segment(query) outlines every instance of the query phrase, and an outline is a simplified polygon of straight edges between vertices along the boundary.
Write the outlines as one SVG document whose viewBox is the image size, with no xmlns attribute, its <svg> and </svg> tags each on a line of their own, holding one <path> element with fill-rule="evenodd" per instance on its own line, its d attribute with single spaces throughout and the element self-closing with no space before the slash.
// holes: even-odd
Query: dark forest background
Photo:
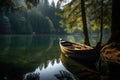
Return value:
<svg viewBox="0 0 120 80">
<path fill-rule="evenodd" d="M 47 1 L 49 0 L 40 0 L 39 5 L 38 5 L 35 7 L 31 9 L 28 9 L 24 7 L 20 8 L 17 8 L 20 10 L 14 11 L 8 11 L 10 10 L 4 11 L 0 11 L 0 34 L 63 34 L 67 33 L 62 29 L 64 28 L 61 28 L 59 22 L 61 19 L 60 17 L 56 15 L 56 12 L 60 10 L 60 5 L 59 1 L 56 5 L 54 1 L 51 4 Z M 22 4 L 23 1 L 21 0 L 20 1 L 16 1 L 16 4 Z"/>
</svg>

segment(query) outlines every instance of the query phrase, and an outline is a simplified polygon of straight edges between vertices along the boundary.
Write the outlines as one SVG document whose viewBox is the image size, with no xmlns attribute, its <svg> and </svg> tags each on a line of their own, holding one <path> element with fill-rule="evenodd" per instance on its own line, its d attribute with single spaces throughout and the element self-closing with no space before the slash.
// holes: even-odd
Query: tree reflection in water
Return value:
<svg viewBox="0 0 120 80">
<path fill-rule="evenodd" d="M 40 80 L 40 73 L 39 73 L 29 72 L 31 73 L 26 73 L 23 80 Z"/>
<path fill-rule="evenodd" d="M 58 72 L 61 74 L 55 74 L 55 77 L 59 80 L 77 80 L 72 76 L 73 75 L 69 73 L 69 72 L 61 70 L 61 71 Z"/>
<path fill-rule="evenodd" d="M 50 65 L 53 66 L 56 64 L 59 64 L 60 62 L 60 60 L 58 59 L 55 59 L 51 60 L 46 61 L 48 62 L 41 63 L 41 65 L 39 67 L 40 71 L 41 70 L 48 68 Z"/>
<path fill-rule="evenodd" d="M 39 66 L 34 70 L 36 71 L 30 72 L 25 74 L 24 79 L 25 80 L 59 80 L 57 75 L 60 75 L 61 77 L 61 75 L 66 77 L 67 80 L 73 80 L 69 78 L 72 78 L 70 77 L 71 75 L 67 72 L 65 72 L 66 70 L 63 66 L 61 62 L 60 63 L 60 59 L 54 59 L 52 60 L 48 60 L 47 62 L 39 64 L 41 65 Z M 65 79 L 60 79 L 63 80 Z"/>
<path fill-rule="evenodd" d="M 25 80 L 82 80 L 80 79 L 85 80 L 96 80 L 96 79 L 98 80 L 98 78 L 100 79 L 96 73 L 96 72 L 83 66 L 79 64 L 78 64 L 70 59 L 65 57 L 66 56 L 61 55 L 60 58 L 61 59 L 57 59 L 49 60 L 48 61 L 44 63 L 40 63 L 42 64 L 36 68 L 34 72 L 25 74 L 24 79 Z"/>
</svg>

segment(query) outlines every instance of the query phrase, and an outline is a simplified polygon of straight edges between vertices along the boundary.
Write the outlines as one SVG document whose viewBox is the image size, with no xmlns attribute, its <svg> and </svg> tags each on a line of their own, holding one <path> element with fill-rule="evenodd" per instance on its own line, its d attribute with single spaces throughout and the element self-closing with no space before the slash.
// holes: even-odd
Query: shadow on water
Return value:
<svg viewBox="0 0 120 80">
<path fill-rule="evenodd" d="M 10 63 L 6 63 L 0 62 L 0 80 L 22 80 L 22 77 L 21 77 L 25 70 L 22 68 L 16 65 Z"/>
<path fill-rule="evenodd" d="M 103 80 L 119 80 L 120 74 L 120 64 L 115 63 L 106 61 L 101 61 L 100 72 L 100 79 Z"/>
</svg>

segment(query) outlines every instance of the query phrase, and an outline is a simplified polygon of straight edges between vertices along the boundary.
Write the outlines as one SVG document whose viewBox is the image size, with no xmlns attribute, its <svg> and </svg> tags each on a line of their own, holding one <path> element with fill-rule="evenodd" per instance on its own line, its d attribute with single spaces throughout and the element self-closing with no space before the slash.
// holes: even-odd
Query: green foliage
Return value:
<svg viewBox="0 0 120 80">
<path fill-rule="evenodd" d="M 46 17 L 46 19 L 48 22 L 47 21 L 48 25 L 49 27 L 50 25 L 50 30 L 49 28 L 50 32 L 54 32 L 55 32 L 55 30 L 54 25 L 52 21 L 49 17 Z"/>
<path fill-rule="evenodd" d="M 110 28 L 111 24 L 111 20 L 112 10 L 111 11 L 112 7 L 112 0 L 103 0 L 103 6 L 101 6 L 101 0 L 85 0 L 86 16 L 88 22 L 87 24 L 89 25 L 89 29 L 94 30 L 95 30 L 99 29 L 101 21 L 100 19 L 101 15 L 101 7 L 103 7 L 103 25 L 104 27 L 109 26 Z M 71 0 L 71 2 L 70 2 L 64 6 L 62 10 L 58 12 L 58 15 L 64 19 L 60 21 L 61 26 L 67 28 L 64 30 L 67 30 L 69 32 L 77 30 L 75 29 L 82 30 L 83 25 L 81 15 L 81 0 Z M 61 1 L 67 1 L 65 0 L 58 0 Z"/>
<path fill-rule="evenodd" d="M 10 13 L 7 15 L 10 20 L 11 26 L 11 33 L 14 34 L 31 34 L 32 32 L 32 27 L 30 23 L 28 22 L 30 21 L 27 21 L 26 17 L 21 14 L 18 13 L 20 12 L 15 12 L 17 13 Z"/>
<path fill-rule="evenodd" d="M 18 20 L 17 26 L 18 25 L 17 29 L 18 27 L 17 32 L 20 33 L 25 33 L 25 29 L 26 25 L 25 26 L 26 22 L 26 21 L 24 17 L 19 17 Z"/>
<path fill-rule="evenodd" d="M 19 10 L 14 12 L 11 12 L 11 10 L 7 11 L 4 9 L 0 12 L 0 16 L 1 16 L 3 12 L 5 16 L 8 17 L 10 25 L 11 25 L 10 30 L 10 32 L 10 33 L 15 34 L 32 34 L 30 33 L 43 34 L 54 33 L 58 34 L 61 33 L 65 33 L 61 27 L 60 29 L 59 21 L 61 18 L 55 15 L 55 11 L 56 13 L 59 9 L 60 11 L 60 3 L 58 2 L 56 6 L 54 2 L 52 2 L 51 6 L 48 1 L 49 0 L 40 0 L 40 3 L 39 0 L 25 0 L 25 2 L 21 0 L 20 1 L 18 0 L 13 0 L 14 6 L 13 5 L 14 10 Z M 2 34 L 2 31 L 5 33 L 7 32 L 4 32 L 10 29 L 3 29 L 5 30 L 3 30 L 0 27 L 1 30 L 0 34 Z M 37 7 L 35 8 L 32 7 L 36 6 L 34 5 L 34 1 L 38 1 L 37 2 L 37 3 L 35 2 Z M 5 6 L 5 9 L 7 4 L 6 1 L 8 0 L 3 1 L 4 2 L 5 2 L 4 8 Z M 0 21 L 1 25 L 3 24 L 3 21 Z M 29 13 L 28 10 L 31 10 Z M 10 5 L 8 6 L 13 6 L 11 5 Z M 26 7 L 27 4 L 27 9 Z M 29 8 L 30 6 L 31 8 Z M 12 0 L 9 0 L 10 1 Z"/>
<path fill-rule="evenodd" d="M 3 14 L 0 16 L 0 32 L 1 34 L 10 33 L 11 31 L 11 25 L 8 17 Z"/>
<path fill-rule="evenodd" d="M 88 15 L 87 13 L 88 19 L 88 20 L 90 23 L 92 29 L 94 30 L 99 29 L 99 28 L 101 24 L 100 25 L 101 22 L 100 17 L 101 19 L 101 7 L 103 7 L 103 27 L 105 28 L 107 26 L 111 27 L 109 26 L 111 26 L 111 22 L 112 8 L 112 0 L 103 0 L 103 5 L 101 5 L 101 0 L 98 0 L 94 1 L 88 1 L 89 4 L 86 4 L 87 11 Z"/>
<path fill-rule="evenodd" d="M 82 24 L 83 26 L 81 19 L 82 21 L 81 16 L 81 10 L 80 6 L 81 8 L 80 3 L 82 1 L 78 0 L 74 1 L 76 0 L 74 0 L 72 1 L 63 7 L 63 9 L 57 14 L 60 15 L 63 19 L 63 20 L 59 22 L 63 25 L 61 26 L 64 27 L 66 26 L 66 29 L 65 30 L 69 32 L 73 32 L 74 30 L 79 29 L 81 30 Z"/>
<path fill-rule="evenodd" d="M 33 12 L 29 13 L 29 20 L 31 24 L 33 27 L 33 32 L 35 32 L 39 34 L 42 33 L 50 33 L 54 31 L 54 27 L 53 23 L 49 17 L 47 17 L 43 16 L 40 12 L 36 11 L 31 11 Z"/>
<path fill-rule="evenodd" d="M 24 7 L 23 4 L 22 4 L 18 6 L 18 4 L 16 3 L 23 2 L 22 0 L 21 1 L 17 0 L 0 0 L 0 11 L 6 11 L 4 10 L 9 11 L 10 10 L 11 11 L 16 10 L 17 9 L 18 10 L 22 8 L 20 7 Z M 25 0 L 24 3 L 26 4 L 27 8 L 28 9 L 32 9 L 32 7 L 36 7 L 38 5 L 39 1 L 40 0 Z M 17 6 L 16 7 L 16 5 L 17 5 Z"/>
</svg>

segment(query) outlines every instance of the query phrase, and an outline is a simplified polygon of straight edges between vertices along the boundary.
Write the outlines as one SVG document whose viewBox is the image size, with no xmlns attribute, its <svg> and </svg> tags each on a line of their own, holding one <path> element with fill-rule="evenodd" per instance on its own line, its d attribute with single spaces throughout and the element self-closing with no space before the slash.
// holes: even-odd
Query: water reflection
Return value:
<svg viewBox="0 0 120 80">
<path fill-rule="evenodd" d="M 7 36 L 0 36 L 0 79 L 2 79 L 4 80 L 4 78 L 8 80 L 23 80 L 22 79 L 23 74 L 24 74 L 29 71 L 33 71 L 33 69 L 35 69 L 38 65 L 42 63 L 46 63 L 46 61 L 51 60 L 52 60 L 59 57 L 59 48 L 58 44 L 57 40 L 58 42 L 58 37 L 54 36 L 30 36 L 32 35 L 26 36 L 20 36 L 12 35 L 14 36 L 9 36 L 5 35 Z M 45 67 L 48 65 L 46 64 L 43 66 Z M 17 76 L 17 79 L 16 78 Z"/>
<path fill-rule="evenodd" d="M 90 70 L 96 68 L 96 66 L 95 65 L 82 65 L 79 63 L 66 57 L 62 55 L 60 56 L 60 50 L 58 42 L 58 38 L 61 37 L 68 40 L 69 39 L 76 42 L 82 42 L 82 41 L 81 37 L 77 36 L 73 36 L 67 37 L 70 35 L 62 36 L 63 35 L 59 36 L 52 35 L 50 36 L 46 35 L 34 36 L 28 35 L 30 36 L 18 36 L 14 35 L 10 36 L 0 36 L 0 80 L 22 80 L 24 76 L 24 79 L 35 79 L 35 78 L 39 80 L 90 80 L 94 79 L 99 80 L 117 80 L 118 77 L 119 79 L 120 69 L 120 65 L 117 65 L 106 62 L 102 62 L 101 67 L 101 73 L 102 74 L 98 75 L 95 70 Z M 33 77 L 30 76 L 32 75 Z"/>
<path fill-rule="evenodd" d="M 28 73 L 24 76 L 23 80 L 40 80 L 40 74 L 38 73 L 30 72 L 32 73 Z"/>
<path fill-rule="evenodd" d="M 45 66 L 46 64 L 45 63 L 40 65 L 39 67 L 38 65 L 38 69 L 37 67 L 34 72 L 31 73 L 31 72 L 25 74 L 24 80 L 25 78 L 27 80 L 27 77 L 32 77 L 37 74 L 38 75 L 39 73 L 39 80 L 74 80 L 69 78 L 74 78 L 70 76 L 72 75 L 65 69 L 60 60 L 61 59 L 55 59 L 53 60 L 49 60 L 47 66 Z M 36 78 L 35 80 L 37 80 Z"/>
<path fill-rule="evenodd" d="M 29 72 L 25 74 L 25 78 L 32 76 L 30 77 L 34 76 L 32 75 L 40 74 L 38 75 L 40 79 L 38 80 L 100 80 L 100 76 L 99 75 L 97 71 L 96 73 L 96 71 L 84 66 L 84 65 L 81 64 L 76 62 L 73 60 L 65 56 L 63 55 L 65 54 L 61 54 L 60 57 L 60 59 L 57 59 L 49 60 L 45 63 L 41 63 L 39 67 L 38 65 L 38 68 L 34 69 L 36 70 L 32 72 L 33 73 Z"/>
<path fill-rule="evenodd" d="M 60 54 L 62 55 L 60 57 L 63 64 L 66 68 L 68 70 L 72 73 L 75 75 L 73 76 L 75 76 L 80 80 L 99 80 L 100 79 L 98 75 L 98 71 L 97 73 L 96 71 L 89 68 L 88 69 L 88 65 L 87 67 L 75 61 L 68 57 L 64 56 L 64 54 Z"/>
<path fill-rule="evenodd" d="M 63 70 L 59 71 L 59 74 L 55 74 L 55 77 L 59 80 L 75 80 L 74 76 L 69 72 L 67 71 L 61 71 Z"/>
<path fill-rule="evenodd" d="M 40 60 L 40 58 L 38 57 L 46 57 L 42 59 L 41 60 L 43 60 L 43 61 L 40 62 L 42 62 L 45 60 L 44 59 L 48 58 L 49 59 L 53 59 L 54 57 L 58 57 L 58 54 L 56 54 L 56 51 L 59 51 L 59 47 L 55 44 L 57 44 L 56 40 L 53 40 L 57 38 L 52 38 L 49 36 L 44 37 L 46 36 L 1 36 L 0 39 L 0 61 L 16 63 L 20 63 L 27 64 L 27 63 L 33 61 L 34 63 L 34 58 L 37 62 L 37 60 L 40 61 Z M 53 57 L 49 55 L 54 54 L 52 55 L 55 55 Z M 53 49 L 56 48 L 56 50 Z M 31 56 L 32 54 L 32 58 Z M 48 53 L 49 51 L 49 54 Z"/>
<path fill-rule="evenodd" d="M 48 60 L 47 62 L 43 63 L 40 64 L 33 72 L 29 72 L 25 74 L 24 79 L 26 79 L 30 77 L 30 78 L 36 76 L 36 77 L 37 79 L 35 80 L 100 80 L 100 76 L 99 75 L 97 71 L 96 73 L 96 71 L 89 68 L 79 63 L 78 63 L 71 59 L 65 56 L 63 55 L 65 54 L 60 54 L 60 59 L 58 59 Z M 38 77 L 39 75 L 39 78 L 37 78 Z"/>
</svg>

